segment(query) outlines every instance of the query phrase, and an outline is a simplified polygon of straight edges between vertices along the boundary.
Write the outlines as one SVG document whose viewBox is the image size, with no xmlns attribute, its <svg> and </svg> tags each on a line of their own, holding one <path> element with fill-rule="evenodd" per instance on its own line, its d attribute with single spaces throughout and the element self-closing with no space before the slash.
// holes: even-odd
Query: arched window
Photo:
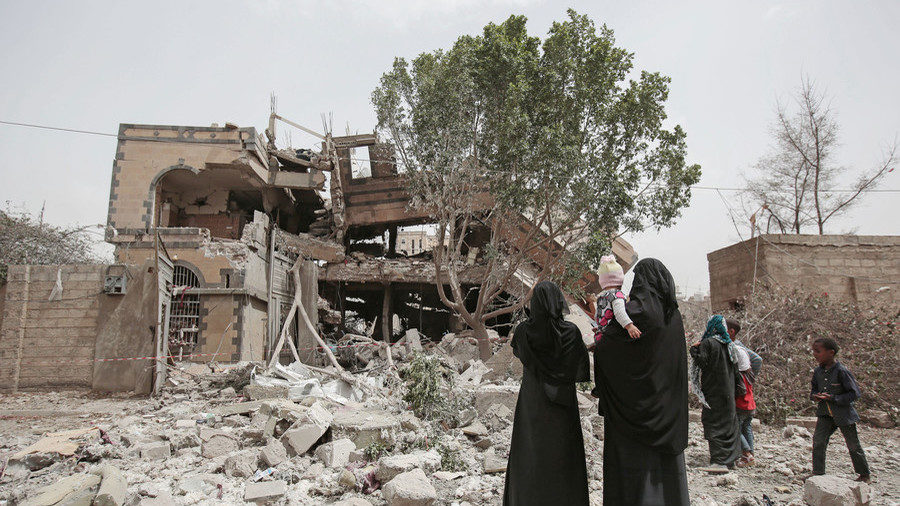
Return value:
<svg viewBox="0 0 900 506">
<path fill-rule="evenodd" d="M 198 276 L 187 266 L 175 264 L 173 278 L 173 294 L 171 304 L 169 322 L 169 349 L 171 354 L 178 355 L 184 352 L 190 353 L 196 344 L 200 328 L 200 296 L 196 293 L 190 293 L 200 285 Z"/>
</svg>

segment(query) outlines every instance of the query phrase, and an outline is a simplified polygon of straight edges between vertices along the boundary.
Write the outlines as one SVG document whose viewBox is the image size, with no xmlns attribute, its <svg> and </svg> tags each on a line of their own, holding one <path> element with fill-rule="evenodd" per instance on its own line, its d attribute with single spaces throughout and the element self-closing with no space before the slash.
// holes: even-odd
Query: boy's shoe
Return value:
<svg viewBox="0 0 900 506">
<path fill-rule="evenodd" d="M 735 466 L 738 468 L 742 468 L 747 467 L 752 465 L 752 463 L 746 456 L 742 456 L 735 462 Z"/>
<path fill-rule="evenodd" d="M 857 482 L 870 483 L 871 479 L 871 475 L 859 475 L 855 481 Z"/>
</svg>

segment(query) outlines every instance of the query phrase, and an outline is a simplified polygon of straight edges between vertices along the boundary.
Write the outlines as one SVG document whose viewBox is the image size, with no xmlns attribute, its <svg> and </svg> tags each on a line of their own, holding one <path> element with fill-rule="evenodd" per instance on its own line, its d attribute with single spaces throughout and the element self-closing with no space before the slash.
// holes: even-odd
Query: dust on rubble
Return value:
<svg viewBox="0 0 900 506">
<path fill-rule="evenodd" d="M 219 367 L 214 373 L 204 364 L 178 364 L 162 396 L 148 399 L 119 395 L 101 396 L 87 392 L 24 393 L 0 396 L 0 504 L 61 504 L 81 501 L 136 505 L 265 503 L 363 505 L 422 504 L 500 504 L 519 379 L 511 356 L 485 364 L 476 359 L 475 346 L 451 334 L 422 353 L 395 353 L 396 370 L 376 353 L 350 383 L 323 370 L 314 370 L 299 363 L 280 365 L 268 371 L 252 364 Z M 701 426 L 694 416 L 690 425 L 690 445 L 685 453 L 692 502 L 699 505 L 764 504 L 805 504 L 804 494 L 825 494 L 810 482 L 804 491 L 804 480 L 811 472 L 811 439 L 804 420 L 789 420 L 788 428 L 756 425 L 756 465 L 721 475 L 700 470 L 709 464 Z M 860 434 L 875 479 L 869 488 L 846 492 L 866 495 L 873 505 L 900 503 L 900 430 L 861 426 Z M 602 420 L 588 394 L 579 392 L 592 504 L 602 504 Z M 854 475 L 843 441 L 835 435 L 828 451 L 828 470 L 836 476 L 822 487 L 838 488 Z M 428 396 L 422 384 L 433 384 L 440 395 Z"/>
</svg>

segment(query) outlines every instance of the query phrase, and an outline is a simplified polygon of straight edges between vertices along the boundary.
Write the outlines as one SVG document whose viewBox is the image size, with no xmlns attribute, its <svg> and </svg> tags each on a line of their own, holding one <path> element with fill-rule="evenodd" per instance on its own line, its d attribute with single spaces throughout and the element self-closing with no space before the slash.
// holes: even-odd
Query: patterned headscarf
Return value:
<svg viewBox="0 0 900 506">
<path fill-rule="evenodd" d="M 736 367 L 739 367 L 740 356 L 737 348 L 731 339 L 727 329 L 724 316 L 720 315 L 713 315 L 709 320 L 701 341 L 710 338 L 714 339 L 728 346 L 727 347 L 729 358 Z M 692 361 L 690 375 L 692 389 L 697 396 L 703 406 L 709 408 L 701 389 L 701 372 L 699 367 L 696 363 Z"/>
</svg>

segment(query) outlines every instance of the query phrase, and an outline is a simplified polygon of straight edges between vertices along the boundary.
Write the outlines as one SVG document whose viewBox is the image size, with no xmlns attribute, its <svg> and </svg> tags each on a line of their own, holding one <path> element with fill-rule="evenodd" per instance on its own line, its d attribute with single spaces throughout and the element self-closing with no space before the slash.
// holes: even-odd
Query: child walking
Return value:
<svg viewBox="0 0 900 506">
<path fill-rule="evenodd" d="M 744 395 L 735 395 L 736 413 L 740 426 L 740 437 L 742 449 L 742 456 L 736 464 L 739 468 L 755 464 L 754 451 L 754 436 L 752 428 L 752 422 L 755 412 L 756 406 L 753 388 L 756 376 L 760 369 L 762 361 L 760 356 L 748 348 L 736 338 L 742 327 L 737 320 L 726 319 L 727 332 L 737 348 L 739 353 L 739 361 L 738 366 L 740 377 L 744 387 Z"/>
<path fill-rule="evenodd" d="M 852 403 L 860 397 L 860 390 L 852 373 L 834 358 L 840 349 L 832 338 L 817 338 L 812 345 L 812 353 L 819 365 L 813 372 L 810 399 L 818 402 L 816 427 L 813 439 L 813 475 L 825 475 L 826 450 L 831 436 L 836 430 L 840 429 L 848 449 L 855 472 L 859 475 L 857 481 L 870 482 L 870 472 L 864 452 L 859 440 L 856 425 L 860 419 Z"/>
<path fill-rule="evenodd" d="M 596 327 L 595 336 L 595 343 L 600 340 L 603 332 L 614 318 L 626 331 L 632 339 L 640 338 L 641 332 L 633 323 L 626 311 L 625 306 L 626 297 L 621 290 L 624 279 L 624 273 L 622 268 L 616 261 L 614 256 L 610 255 L 601 256 L 601 262 L 598 274 L 602 292 L 598 295 L 596 303 L 595 320 Z"/>
</svg>

